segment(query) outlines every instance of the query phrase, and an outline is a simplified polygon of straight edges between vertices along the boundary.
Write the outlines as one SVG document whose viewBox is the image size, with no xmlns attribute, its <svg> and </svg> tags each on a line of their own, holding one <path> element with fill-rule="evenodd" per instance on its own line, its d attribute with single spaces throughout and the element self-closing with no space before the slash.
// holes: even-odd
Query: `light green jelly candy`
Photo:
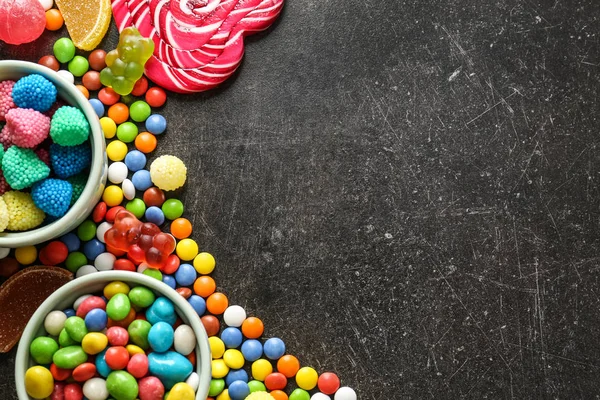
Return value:
<svg viewBox="0 0 600 400">
<path fill-rule="evenodd" d="M 53 356 L 52 360 L 57 367 L 65 369 L 73 369 L 87 361 L 88 356 L 83 350 L 80 346 L 69 346 L 58 350 Z"/>
<path fill-rule="evenodd" d="M 131 309 L 131 304 L 128 296 L 122 293 L 116 293 L 108 302 L 106 308 L 106 312 L 109 318 L 115 321 L 120 321 L 126 318 L 129 313 Z"/>
<path fill-rule="evenodd" d="M 115 400 L 134 400 L 138 397 L 139 388 L 136 380 L 130 373 L 123 371 L 113 371 L 108 376 L 106 380 L 106 386 L 109 393 Z"/>
<path fill-rule="evenodd" d="M 65 323 L 65 328 L 70 337 L 75 341 L 79 343 L 83 340 L 83 338 L 88 332 L 86 327 L 85 322 L 82 318 L 76 316 L 68 317 Z"/>
<path fill-rule="evenodd" d="M 155 296 L 153 292 L 148 288 L 139 286 L 131 289 L 128 295 L 131 302 L 133 305 L 144 308 L 148 307 L 155 301 Z"/>
<path fill-rule="evenodd" d="M 34 339 L 30 345 L 30 353 L 33 359 L 39 364 L 49 364 L 52 362 L 52 358 L 55 352 L 59 350 L 59 346 L 57 342 L 53 339 L 49 337 L 38 337 Z"/>
<path fill-rule="evenodd" d="M 144 350 L 149 349 L 148 334 L 152 325 L 148 321 L 142 320 L 134 320 L 129 326 L 127 330 L 129 335 L 130 341 Z"/>
<path fill-rule="evenodd" d="M 60 333 L 58 339 L 58 341 L 60 345 L 60 347 L 66 347 L 77 344 L 69 335 L 67 331 L 63 328 Z"/>
</svg>

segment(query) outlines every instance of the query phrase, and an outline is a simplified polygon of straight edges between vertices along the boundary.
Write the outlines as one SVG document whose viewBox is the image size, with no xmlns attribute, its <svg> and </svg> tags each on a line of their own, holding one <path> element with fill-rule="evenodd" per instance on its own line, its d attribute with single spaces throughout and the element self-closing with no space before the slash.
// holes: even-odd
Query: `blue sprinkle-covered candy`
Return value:
<svg viewBox="0 0 600 400">
<path fill-rule="evenodd" d="M 129 171 L 135 172 L 144 168 L 147 160 L 145 154 L 137 150 L 133 150 L 128 152 L 126 156 L 124 161 Z"/>
<path fill-rule="evenodd" d="M 50 157 L 53 170 L 56 175 L 61 178 L 67 178 L 75 175 L 82 171 L 90 165 L 91 161 L 91 151 L 88 144 L 84 143 L 80 145 L 72 146 L 62 146 L 54 143 L 50 147 Z"/>
<path fill-rule="evenodd" d="M 49 80 L 38 74 L 31 74 L 18 80 L 13 87 L 12 92 L 13 101 L 17 107 L 24 108 L 31 108 L 40 112 L 44 112 L 49 110 L 55 102 L 57 97 L 57 89 Z"/>
<path fill-rule="evenodd" d="M 72 187 L 69 182 L 59 179 L 49 178 L 35 184 L 32 189 L 32 198 L 37 207 L 39 208 L 47 214 L 54 217 L 62 217 L 68 211 L 72 195 Z"/>
<path fill-rule="evenodd" d="M 139 170 L 134 173 L 131 180 L 135 188 L 140 191 L 144 191 L 153 186 L 153 184 L 150 176 L 150 172 L 147 170 Z"/>
</svg>

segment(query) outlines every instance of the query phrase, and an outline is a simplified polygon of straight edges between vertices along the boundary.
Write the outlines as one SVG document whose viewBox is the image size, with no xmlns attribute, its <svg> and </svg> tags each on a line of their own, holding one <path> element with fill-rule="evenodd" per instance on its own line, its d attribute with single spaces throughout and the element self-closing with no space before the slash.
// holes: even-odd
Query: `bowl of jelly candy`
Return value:
<svg viewBox="0 0 600 400">
<path fill-rule="evenodd" d="M 207 334 L 197 313 L 186 300 L 168 285 L 152 277 L 130 271 L 106 271 L 101 273 L 87 275 L 67 283 L 47 298 L 32 316 L 21 337 L 15 359 L 16 390 L 19 400 L 29 400 L 41 398 L 72 398 L 107 399 L 161 398 L 170 390 L 170 395 L 166 398 L 206 400 L 211 380 L 211 353 Z M 190 394 L 190 387 L 196 394 Z"/>
<path fill-rule="evenodd" d="M 7 195 L 12 203 L 12 212 L 8 201 L 0 202 L 0 223 L 4 228 L 0 234 L 0 247 L 15 248 L 44 242 L 63 235 L 76 228 L 90 214 L 102 195 L 107 180 L 107 160 L 104 136 L 97 116 L 89 102 L 77 88 L 49 68 L 33 63 L 14 60 L 0 60 L 0 125 L 4 125 L 6 117 L 3 112 L 26 113 L 35 113 L 39 119 L 38 124 L 53 120 L 60 110 L 64 109 L 63 138 L 68 141 L 74 137 L 69 130 L 75 125 L 70 122 L 69 111 L 78 114 L 78 123 L 90 126 L 83 143 L 67 143 L 63 146 L 56 146 L 57 151 L 53 156 L 52 147 L 58 143 L 52 136 L 52 125 L 46 139 L 36 147 L 38 138 L 27 137 L 20 143 L 5 144 L 0 136 L 4 151 L 2 155 L 3 165 L 8 153 L 14 165 L 27 164 L 27 168 L 15 168 L 10 178 L 4 168 L 1 185 L 3 197 Z M 73 160 L 80 161 L 82 157 L 77 157 L 78 146 L 85 147 L 86 167 L 75 175 L 62 179 L 56 165 L 62 165 L 68 173 L 73 172 Z M 61 210 L 57 210 L 52 196 L 63 198 L 61 185 L 70 180 L 72 197 L 68 204 L 63 204 Z M 12 84 L 9 94 L 3 91 L 2 83 L 23 81 L 27 77 L 38 78 L 22 85 L 23 96 L 14 102 L 16 82 Z M 54 96 L 41 95 L 37 99 L 32 93 L 40 93 L 36 85 L 47 85 L 43 88 L 56 92 Z M 36 186 L 40 196 L 40 202 L 46 202 L 50 211 L 42 211 L 42 206 L 34 201 Z M 28 115 L 18 115 L 26 128 L 36 119 Z M 52 143 L 46 153 L 46 161 L 37 150 L 48 142 Z M 26 215 L 22 220 L 13 220 L 13 229 L 6 224 L 6 219 Z M 37 174 L 43 175 L 44 181 L 34 181 Z"/>
</svg>

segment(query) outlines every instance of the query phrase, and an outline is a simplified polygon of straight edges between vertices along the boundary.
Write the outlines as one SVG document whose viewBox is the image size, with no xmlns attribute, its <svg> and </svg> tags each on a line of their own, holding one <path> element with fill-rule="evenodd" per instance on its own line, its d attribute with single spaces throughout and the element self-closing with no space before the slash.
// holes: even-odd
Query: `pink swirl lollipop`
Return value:
<svg viewBox="0 0 600 400">
<path fill-rule="evenodd" d="M 244 37 L 268 28 L 278 16 L 283 6 L 283 0 L 112 0 L 113 15 L 120 31 L 129 26 L 136 26 L 143 36 L 152 38 L 155 44 L 154 54 L 145 65 L 145 72 L 148 78 L 164 88 L 173 91 L 182 93 L 203 91 L 214 88 L 232 75 L 240 64 L 244 51 Z"/>
</svg>

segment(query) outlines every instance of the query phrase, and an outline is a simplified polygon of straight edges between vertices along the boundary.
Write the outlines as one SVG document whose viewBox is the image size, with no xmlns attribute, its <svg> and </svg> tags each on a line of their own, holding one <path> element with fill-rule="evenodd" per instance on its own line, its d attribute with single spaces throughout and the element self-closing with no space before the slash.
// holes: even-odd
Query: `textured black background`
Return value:
<svg viewBox="0 0 600 400">
<path fill-rule="evenodd" d="M 265 320 L 267 336 L 280 336 L 303 364 L 338 372 L 343 384 L 354 387 L 361 399 L 442 398 L 597 398 L 600 388 L 598 233 L 599 216 L 598 93 L 600 6 L 593 0 L 507 1 L 289 0 L 278 22 L 265 34 L 248 39 L 244 62 L 236 75 L 220 89 L 196 96 L 170 96 L 164 111 L 170 125 L 155 154 L 174 154 L 186 161 L 190 175 L 182 196 L 201 248 L 214 254 L 218 264 L 214 277 L 232 301 Z M 33 44 L 16 48 L 0 46 L 0 57 L 36 60 L 49 49 L 51 34 Z M 11 399 L 13 354 L 1 358 L 1 397 Z M 115 29 L 103 47 L 115 47 Z"/>
</svg>

